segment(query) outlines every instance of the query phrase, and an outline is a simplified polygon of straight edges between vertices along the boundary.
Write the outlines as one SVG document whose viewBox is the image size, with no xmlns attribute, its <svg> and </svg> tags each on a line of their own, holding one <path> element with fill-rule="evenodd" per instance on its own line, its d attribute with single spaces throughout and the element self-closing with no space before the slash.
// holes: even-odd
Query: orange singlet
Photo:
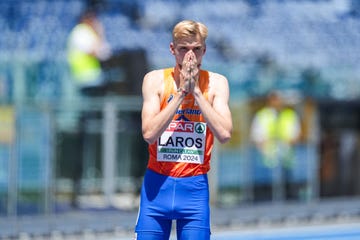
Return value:
<svg viewBox="0 0 360 240">
<path fill-rule="evenodd" d="M 158 173 L 169 176 L 180 177 L 194 176 L 207 173 L 210 169 L 210 165 L 211 151 L 213 146 L 214 138 L 213 134 L 207 126 L 200 109 L 196 104 L 192 94 L 188 94 L 183 100 L 167 129 L 155 143 L 149 145 L 149 157 L 148 168 Z M 168 68 L 164 70 L 164 92 L 160 108 L 164 109 L 167 105 L 177 93 L 175 81 L 173 75 L 174 68 Z M 199 81 L 199 85 L 202 92 L 206 99 L 208 98 L 209 72 L 200 69 Z"/>
</svg>

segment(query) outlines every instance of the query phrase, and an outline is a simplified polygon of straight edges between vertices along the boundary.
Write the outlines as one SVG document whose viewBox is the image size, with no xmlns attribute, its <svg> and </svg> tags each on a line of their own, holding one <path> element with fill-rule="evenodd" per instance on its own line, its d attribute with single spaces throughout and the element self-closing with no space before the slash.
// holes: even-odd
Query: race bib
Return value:
<svg viewBox="0 0 360 240">
<path fill-rule="evenodd" d="M 204 161 L 204 156 L 206 136 L 206 130 L 207 128 L 206 123 L 200 122 L 192 122 L 176 121 L 172 121 L 164 132 L 158 140 L 157 149 L 157 161 L 176 162 L 185 162 L 189 163 L 202 164 Z"/>
</svg>

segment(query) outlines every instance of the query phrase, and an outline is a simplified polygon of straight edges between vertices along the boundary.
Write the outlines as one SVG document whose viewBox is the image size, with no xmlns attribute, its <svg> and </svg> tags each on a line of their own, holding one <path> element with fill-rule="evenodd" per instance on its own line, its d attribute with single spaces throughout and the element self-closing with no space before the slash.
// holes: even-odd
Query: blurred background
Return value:
<svg viewBox="0 0 360 240">
<path fill-rule="evenodd" d="M 265 207 L 295 205 L 295 209 L 322 201 L 337 199 L 359 203 L 360 183 L 360 2 L 355 0 L 195 0 L 88 0 L 1 0 L 0 6 L 0 216 L 4 223 L 8 219 L 18 219 L 22 216 L 47 216 L 89 209 L 137 212 L 138 195 L 147 161 L 147 146 L 141 136 L 141 87 L 143 75 L 150 70 L 174 66 L 174 60 L 169 51 L 172 27 L 178 20 L 191 19 L 205 23 L 209 29 L 206 54 L 202 64 L 204 69 L 220 73 L 228 78 L 230 86 L 230 104 L 233 116 L 234 131 L 231 141 L 224 145 L 216 144 L 210 175 L 212 205 L 218 209 L 255 208 L 260 205 Z M 96 15 L 97 39 L 92 41 L 101 46 L 98 54 L 91 52 L 86 40 L 90 36 L 73 37 L 74 30 L 85 11 Z M 83 68 L 73 62 L 79 55 L 71 54 L 83 48 L 98 61 L 97 70 L 102 71 L 97 80 L 78 80 L 76 73 Z M 279 124 L 268 114 L 257 115 L 266 105 L 269 94 L 276 92 L 281 99 L 282 109 L 291 110 Z"/>
</svg>

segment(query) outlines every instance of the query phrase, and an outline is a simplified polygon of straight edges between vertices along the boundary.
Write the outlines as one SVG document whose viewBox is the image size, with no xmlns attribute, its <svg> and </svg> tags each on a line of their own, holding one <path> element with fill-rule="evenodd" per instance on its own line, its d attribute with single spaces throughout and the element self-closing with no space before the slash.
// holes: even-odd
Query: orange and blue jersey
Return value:
<svg viewBox="0 0 360 240">
<path fill-rule="evenodd" d="M 138 239 L 169 239 L 172 224 L 172 220 L 176 220 L 177 235 L 179 239 L 210 239 L 210 218 L 209 195 L 208 179 L 206 174 L 210 168 L 210 159 L 214 138 L 212 132 L 207 126 L 204 118 L 192 94 L 188 94 L 183 100 L 172 120 L 168 127 L 155 143 L 149 145 L 149 159 L 148 168 L 145 174 L 141 192 L 139 213 L 135 230 Z M 164 109 L 177 93 L 172 68 L 164 69 L 164 91 L 160 108 Z M 209 75 L 208 71 L 201 71 L 199 79 L 200 89 L 207 100 L 208 95 Z"/>
<path fill-rule="evenodd" d="M 206 174 L 210 169 L 210 165 L 211 151 L 213 146 L 214 138 L 213 134 L 207 126 L 201 111 L 197 105 L 192 94 L 186 95 L 178 109 L 172 121 L 164 132 L 155 143 L 149 145 L 149 157 L 148 168 L 160 174 L 175 177 L 181 177 L 196 176 L 202 174 Z M 161 101 L 160 110 L 164 109 L 177 93 L 174 77 L 174 68 L 168 68 L 164 70 L 164 93 Z M 200 70 L 199 79 L 199 86 L 205 98 L 208 99 L 209 72 L 204 70 Z"/>
</svg>

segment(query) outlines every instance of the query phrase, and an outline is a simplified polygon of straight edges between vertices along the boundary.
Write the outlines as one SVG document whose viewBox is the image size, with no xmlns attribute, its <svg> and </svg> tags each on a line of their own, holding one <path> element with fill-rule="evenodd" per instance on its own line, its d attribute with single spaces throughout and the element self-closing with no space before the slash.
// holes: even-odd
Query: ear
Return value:
<svg viewBox="0 0 360 240">
<path fill-rule="evenodd" d="M 204 46 L 203 54 L 207 53 L 206 52 L 206 43 Z"/>
<path fill-rule="evenodd" d="M 175 55 L 175 46 L 173 42 L 171 42 L 170 45 L 170 51 L 172 55 Z"/>
</svg>

